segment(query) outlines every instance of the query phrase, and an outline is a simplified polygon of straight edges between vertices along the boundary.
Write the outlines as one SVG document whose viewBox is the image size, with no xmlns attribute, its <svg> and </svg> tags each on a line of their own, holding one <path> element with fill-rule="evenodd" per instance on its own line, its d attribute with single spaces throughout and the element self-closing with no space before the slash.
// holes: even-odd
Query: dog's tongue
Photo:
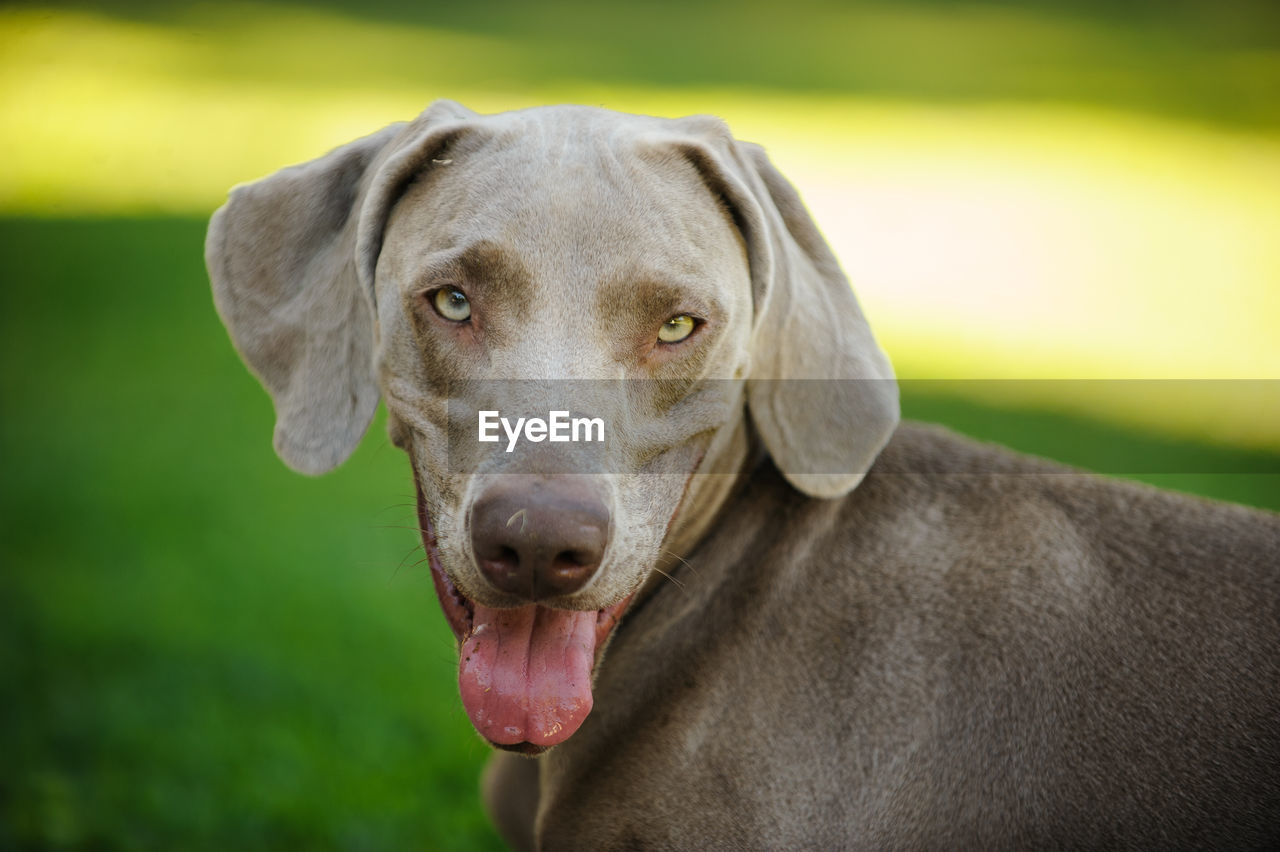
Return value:
<svg viewBox="0 0 1280 852">
<path fill-rule="evenodd" d="M 473 630 L 461 646 L 459 682 L 463 704 L 477 731 L 493 743 L 507 745 L 525 742 L 540 746 L 556 745 L 573 735 L 592 708 L 591 677 L 599 612 L 555 610 L 534 605 L 513 609 L 490 609 L 476 604 L 473 616 Z"/>
</svg>

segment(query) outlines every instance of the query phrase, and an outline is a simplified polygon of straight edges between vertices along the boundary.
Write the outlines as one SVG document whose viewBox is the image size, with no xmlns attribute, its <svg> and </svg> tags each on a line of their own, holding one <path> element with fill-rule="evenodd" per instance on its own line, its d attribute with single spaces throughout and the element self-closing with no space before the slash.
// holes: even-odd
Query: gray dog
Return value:
<svg viewBox="0 0 1280 852">
<path fill-rule="evenodd" d="M 1256 848 L 1280 846 L 1280 517 L 1080 474 L 898 420 L 897 386 L 839 267 L 793 190 L 758 147 L 736 141 L 718 119 L 664 120 L 568 106 L 483 116 L 441 101 L 420 116 L 238 189 L 210 223 L 206 253 L 217 307 L 238 349 L 276 404 L 275 449 L 292 468 L 317 475 L 350 455 L 383 398 L 393 442 L 411 456 L 422 535 L 443 610 L 460 643 L 459 688 L 468 717 L 496 751 L 483 779 L 488 810 L 512 846 L 543 849 L 1207 847 Z"/>
</svg>

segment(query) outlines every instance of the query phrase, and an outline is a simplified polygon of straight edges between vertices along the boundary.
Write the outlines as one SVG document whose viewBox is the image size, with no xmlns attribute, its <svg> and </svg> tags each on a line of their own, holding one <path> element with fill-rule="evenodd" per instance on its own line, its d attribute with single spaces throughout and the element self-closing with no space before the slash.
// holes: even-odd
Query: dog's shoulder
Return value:
<svg viewBox="0 0 1280 852">
<path fill-rule="evenodd" d="M 1160 489 L 1146 484 L 1090 473 L 967 438 L 933 425 L 903 424 L 861 487 L 847 498 L 830 530 L 833 543 L 843 537 L 857 542 L 860 550 L 877 549 L 890 561 L 909 573 L 923 564 L 974 575 L 1057 577 L 1064 584 L 1137 589 L 1219 597 L 1237 590 L 1280 600 L 1280 514 Z"/>
<path fill-rule="evenodd" d="M 1165 490 L 1142 483 L 1096 474 L 965 437 L 937 425 L 903 422 L 857 489 L 841 499 L 817 499 L 799 493 L 767 462 L 758 468 L 701 550 L 731 555 L 734 564 L 756 563 L 775 580 L 778 572 L 804 572 L 808 580 L 836 579 L 849 568 L 877 571 L 890 564 L 901 576 L 963 568 L 972 571 L 1038 564 L 1060 566 L 1064 572 L 1109 569 L 1136 579 L 1137 574 L 1184 575 L 1199 571 L 1208 583 L 1232 580 L 1280 587 L 1280 514 Z"/>
</svg>

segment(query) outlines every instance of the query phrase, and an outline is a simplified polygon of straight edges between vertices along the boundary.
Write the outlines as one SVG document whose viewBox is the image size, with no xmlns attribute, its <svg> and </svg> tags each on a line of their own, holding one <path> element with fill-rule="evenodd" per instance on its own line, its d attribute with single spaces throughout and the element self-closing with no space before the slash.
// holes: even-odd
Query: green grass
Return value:
<svg viewBox="0 0 1280 852">
<path fill-rule="evenodd" d="M 295 54 L 278 42 L 245 58 L 239 51 L 219 75 L 258 78 L 295 74 L 312 84 L 337 88 L 359 79 L 396 83 L 415 78 L 436 86 L 501 90 L 588 81 L 602 86 L 733 87 L 811 92 L 836 92 L 948 102 L 1020 100 L 1095 104 L 1230 124 L 1277 127 L 1280 105 L 1274 96 L 1280 81 L 1280 11 L 1270 0 L 1224 0 L 1220 3 L 1080 0 L 896 1 L 797 0 L 781 5 L 770 0 L 655 0 L 601 4 L 580 0 L 478 0 L 468 3 L 398 0 L 278 2 L 263 5 L 285 18 L 322 9 L 397 28 L 428 27 L 468 40 L 469 54 L 396 52 L 359 65 L 340 60 L 355 46 L 336 40 L 329 51 Z M 215 4 L 159 2 L 155 0 L 56 0 L 41 7 L 78 8 L 144 22 L 192 27 L 191 48 L 200 50 L 212 25 L 244 15 L 242 10 L 221 13 Z"/>
<path fill-rule="evenodd" d="M 201 261 L 202 221 L 4 222 L 0 239 L 7 274 L 3 297 L 3 571 L 0 580 L 0 846 L 139 848 L 483 848 L 497 845 L 477 806 L 476 776 L 486 751 L 459 709 L 452 644 L 412 534 L 412 488 L 404 461 L 376 428 L 351 464 L 329 477 L 311 481 L 286 471 L 270 452 L 270 403 L 239 364 L 214 314 Z"/>
<path fill-rule="evenodd" d="M 7 271 L 0 312 L 3 321 L 2 521 L 5 563 L 0 587 L 0 847 L 246 849 L 494 848 L 496 840 L 479 810 L 475 779 L 486 752 L 461 712 L 451 640 L 415 547 L 408 468 L 376 424 L 352 461 L 330 476 L 312 480 L 289 473 L 271 454 L 269 400 L 239 364 L 213 311 L 201 260 L 202 220 L 0 221 L 0 252 Z M 1108 470 L 1192 471 L 1157 482 L 1280 509 L 1280 457 L 1153 438 L 1075 417 L 996 407 L 908 387 L 905 411 L 1017 446 Z"/>
</svg>

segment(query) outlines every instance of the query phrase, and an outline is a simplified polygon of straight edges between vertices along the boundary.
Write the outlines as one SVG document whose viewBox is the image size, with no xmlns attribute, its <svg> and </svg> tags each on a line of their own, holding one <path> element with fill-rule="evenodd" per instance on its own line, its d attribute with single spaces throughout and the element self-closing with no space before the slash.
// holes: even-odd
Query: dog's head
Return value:
<svg viewBox="0 0 1280 852">
<path fill-rule="evenodd" d="M 481 117 L 451 102 L 438 102 L 420 116 L 233 191 L 210 225 L 206 253 L 218 309 L 241 355 L 269 391 L 276 406 L 275 448 L 291 468 L 318 475 L 347 459 L 368 426 L 380 396 L 387 404 L 391 437 L 412 459 L 423 538 L 442 605 L 461 646 L 460 687 L 475 728 L 494 744 L 533 752 L 567 739 L 590 711 L 593 666 L 620 613 L 658 563 L 676 518 L 698 511 L 696 479 L 738 471 L 745 422 L 795 488 L 818 497 L 840 496 L 854 488 L 897 424 L 897 389 L 844 277 L 792 188 L 757 147 L 735 141 L 716 118 L 658 119 L 580 107 L 554 107 Z"/>
</svg>

